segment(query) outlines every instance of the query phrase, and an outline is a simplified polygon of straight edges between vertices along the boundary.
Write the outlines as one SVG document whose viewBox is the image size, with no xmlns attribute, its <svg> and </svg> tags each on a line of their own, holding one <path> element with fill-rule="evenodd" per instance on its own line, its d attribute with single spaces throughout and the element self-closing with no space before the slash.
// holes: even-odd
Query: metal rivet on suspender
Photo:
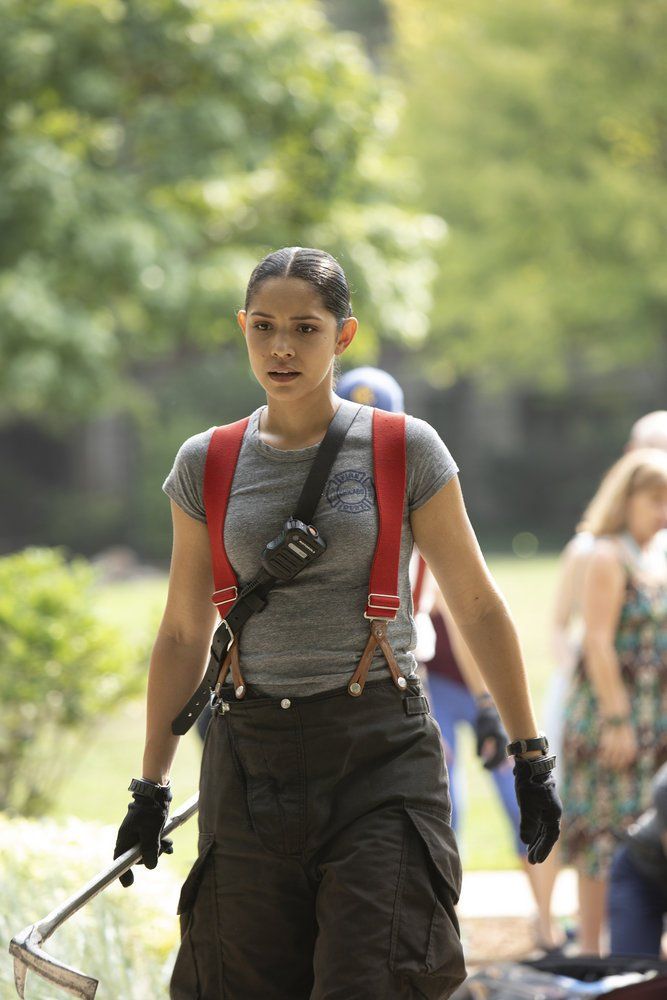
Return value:
<svg viewBox="0 0 667 1000">
<path fill-rule="evenodd" d="M 239 699 L 243 697 L 245 693 L 245 685 L 239 685 L 235 690 L 235 695 L 237 699 Z"/>
<path fill-rule="evenodd" d="M 282 709 L 288 709 L 291 707 L 291 703 L 290 699 L 286 698 L 283 698 L 280 703 Z"/>
<path fill-rule="evenodd" d="M 353 696 L 357 696 L 361 695 L 362 691 L 361 685 L 357 682 L 349 683 L 348 692 Z"/>
<path fill-rule="evenodd" d="M 397 684 L 399 688 L 404 689 L 407 687 L 407 683 L 406 678 L 402 676 L 397 679 Z"/>
</svg>

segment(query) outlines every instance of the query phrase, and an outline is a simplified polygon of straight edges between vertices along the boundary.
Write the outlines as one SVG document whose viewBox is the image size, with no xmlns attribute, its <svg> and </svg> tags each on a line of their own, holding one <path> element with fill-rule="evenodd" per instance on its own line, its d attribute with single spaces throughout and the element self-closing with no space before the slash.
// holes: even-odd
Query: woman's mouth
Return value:
<svg viewBox="0 0 667 1000">
<path fill-rule="evenodd" d="M 300 372 L 290 371 L 279 371 L 269 371 L 268 374 L 272 381 L 279 383 L 287 383 L 295 380 L 300 374 Z"/>
</svg>

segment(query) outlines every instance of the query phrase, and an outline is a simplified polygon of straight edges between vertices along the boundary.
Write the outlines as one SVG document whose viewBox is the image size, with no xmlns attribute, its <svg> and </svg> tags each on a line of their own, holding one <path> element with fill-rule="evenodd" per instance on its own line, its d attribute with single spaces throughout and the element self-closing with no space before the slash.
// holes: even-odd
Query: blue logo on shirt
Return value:
<svg viewBox="0 0 667 1000">
<path fill-rule="evenodd" d="M 373 480 L 364 470 L 343 470 L 330 477 L 326 489 L 326 497 L 332 507 L 353 514 L 371 510 L 374 504 L 374 491 Z"/>
</svg>

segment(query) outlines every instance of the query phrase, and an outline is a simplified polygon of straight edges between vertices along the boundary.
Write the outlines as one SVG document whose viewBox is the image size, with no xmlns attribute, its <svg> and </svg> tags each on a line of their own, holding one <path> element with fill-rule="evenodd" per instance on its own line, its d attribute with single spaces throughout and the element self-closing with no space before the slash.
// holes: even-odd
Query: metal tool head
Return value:
<svg viewBox="0 0 667 1000">
<path fill-rule="evenodd" d="M 68 966 L 49 955 L 41 948 L 42 938 L 36 925 L 30 925 L 12 938 L 9 949 L 14 959 L 14 970 L 15 984 L 19 997 L 24 998 L 27 972 L 31 969 L 50 982 L 82 1000 L 91 1000 L 95 997 L 99 981 L 75 969 Z"/>
<path fill-rule="evenodd" d="M 48 954 L 42 947 L 48 938 L 69 918 L 141 859 L 141 848 L 138 843 L 119 857 L 109 866 L 93 878 L 77 892 L 55 908 L 43 919 L 27 927 L 12 938 L 8 951 L 14 958 L 14 972 L 16 989 L 20 998 L 24 1000 L 27 973 L 29 969 L 82 1000 L 92 1000 L 96 995 L 98 980 L 62 963 Z M 162 836 L 166 837 L 196 813 L 198 808 L 198 795 L 195 794 L 178 809 L 165 825 Z"/>
</svg>

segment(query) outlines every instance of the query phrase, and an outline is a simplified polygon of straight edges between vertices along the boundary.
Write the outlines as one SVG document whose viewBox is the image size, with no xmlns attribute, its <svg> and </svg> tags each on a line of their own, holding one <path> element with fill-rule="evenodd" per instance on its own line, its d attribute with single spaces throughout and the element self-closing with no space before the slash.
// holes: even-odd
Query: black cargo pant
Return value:
<svg viewBox="0 0 667 1000">
<path fill-rule="evenodd" d="M 346 690 L 303 698 L 255 698 L 221 703 L 207 732 L 201 775 L 199 856 L 184 885 L 180 901 L 182 940 L 171 983 L 171 1000 L 404 1000 L 448 998 L 466 976 L 455 906 L 460 891 L 461 865 L 450 821 L 450 802 L 440 734 L 417 683 L 402 693 L 385 679 L 369 682 L 360 698 L 351 697 Z"/>
</svg>

